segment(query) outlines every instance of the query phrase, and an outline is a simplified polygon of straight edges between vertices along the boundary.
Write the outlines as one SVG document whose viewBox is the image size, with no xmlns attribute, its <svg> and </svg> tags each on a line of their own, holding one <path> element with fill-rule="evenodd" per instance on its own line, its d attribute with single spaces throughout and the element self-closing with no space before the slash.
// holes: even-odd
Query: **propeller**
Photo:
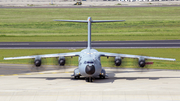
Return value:
<svg viewBox="0 0 180 101">
<path fill-rule="evenodd" d="M 127 60 L 123 58 L 117 57 L 119 58 L 115 57 L 108 57 L 108 66 L 111 67 L 123 68 L 127 66 Z"/>
<path fill-rule="evenodd" d="M 65 71 L 65 69 L 75 65 L 75 61 L 78 61 L 76 60 L 72 57 L 55 57 L 57 58 L 53 58 L 53 67 L 58 70 L 60 69 L 64 69 Z"/>
<path fill-rule="evenodd" d="M 30 64 L 30 68 L 32 72 L 38 72 L 46 70 L 45 64 L 46 66 L 47 62 L 45 58 L 37 58 L 39 59 L 36 58 L 34 59 L 30 59 L 29 64 Z"/>
<path fill-rule="evenodd" d="M 137 69 L 140 70 L 138 69 L 142 70 L 142 72 L 145 70 L 150 70 L 148 69 L 152 66 L 153 62 L 151 62 L 151 60 L 146 59 L 142 59 L 142 60 L 137 58 L 135 60 L 134 58 L 133 64 L 133 68 Z"/>
</svg>

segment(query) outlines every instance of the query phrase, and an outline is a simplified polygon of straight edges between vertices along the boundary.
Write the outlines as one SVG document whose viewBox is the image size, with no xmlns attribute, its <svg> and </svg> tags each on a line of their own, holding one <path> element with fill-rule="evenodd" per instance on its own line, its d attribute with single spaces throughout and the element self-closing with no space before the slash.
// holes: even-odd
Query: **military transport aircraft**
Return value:
<svg viewBox="0 0 180 101">
<path fill-rule="evenodd" d="M 41 66 L 41 59 L 44 58 L 54 57 L 58 58 L 58 62 L 60 66 L 64 66 L 65 64 L 65 57 L 70 57 L 77 56 L 79 57 L 78 62 L 79 62 L 78 66 L 79 67 L 74 70 L 74 74 L 71 76 L 74 76 L 74 78 L 78 78 L 81 76 L 82 76 L 86 77 L 86 81 L 88 82 L 92 82 L 95 77 L 105 78 L 107 75 L 106 76 L 106 71 L 102 68 L 101 64 L 100 57 L 104 56 L 105 57 L 114 57 L 114 63 L 116 66 L 120 66 L 122 61 L 120 60 L 123 58 L 136 58 L 140 61 L 138 61 L 139 66 L 143 68 L 146 64 L 145 60 L 147 59 L 166 60 L 171 61 L 175 61 L 175 59 L 167 58 L 153 57 L 136 55 L 120 54 L 115 53 L 99 52 L 91 47 L 91 23 L 110 22 L 121 22 L 126 20 L 92 20 L 89 16 L 87 20 L 55 20 L 55 21 L 74 22 L 78 22 L 87 23 L 88 25 L 88 45 L 86 49 L 84 49 L 80 52 L 64 53 L 52 54 L 38 55 L 26 56 L 16 57 L 12 57 L 4 58 L 4 60 L 21 59 L 34 59 L 34 64 L 37 68 Z"/>
</svg>

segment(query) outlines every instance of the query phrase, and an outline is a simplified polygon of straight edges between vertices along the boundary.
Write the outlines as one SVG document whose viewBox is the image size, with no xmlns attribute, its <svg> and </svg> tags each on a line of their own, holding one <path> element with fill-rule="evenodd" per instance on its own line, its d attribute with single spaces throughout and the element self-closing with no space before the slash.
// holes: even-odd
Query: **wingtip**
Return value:
<svg viewBox="0 0 180 101">
<path fill-rule="evenodd" d="M 2 60 L 12 60 L 9 58 L 5 58 Z"/>
</svg>

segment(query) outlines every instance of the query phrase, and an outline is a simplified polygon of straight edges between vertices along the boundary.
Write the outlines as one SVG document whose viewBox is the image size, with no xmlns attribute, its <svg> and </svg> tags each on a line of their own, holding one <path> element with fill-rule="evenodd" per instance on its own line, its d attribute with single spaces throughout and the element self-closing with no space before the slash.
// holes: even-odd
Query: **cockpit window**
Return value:
<svg viewBox="0 0 180 101">
<path fill-rule="evenodd" d="M 93 64 L 95 62 L 91 61 L 84 61 L 84 64 Z"/>
<path fill-rule="evenodd" d="M 86 61 L 84 61 L 84 64 L 86 64 Z"/>
<path fill-rule="evenodd" d="M 95 62 L 91 61 L 87 61 L 87 63 L 93 64 Z"/>
</svg>

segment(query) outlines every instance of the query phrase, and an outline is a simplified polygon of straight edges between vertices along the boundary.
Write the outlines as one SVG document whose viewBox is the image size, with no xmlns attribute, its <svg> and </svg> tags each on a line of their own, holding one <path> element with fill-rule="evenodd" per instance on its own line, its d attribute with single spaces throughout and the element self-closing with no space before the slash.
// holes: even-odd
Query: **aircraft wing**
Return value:
<svg viewBox="0 0 180 101">
<path fill-rule="evenodd" d="M 47 58 L 54 57 L 58 57 L 65 56 L 63 57 L 70 56 L 79 56 L 80 52 L 73 52 L 69 53 L 63 53 L 51 54 L 37 55 L 27 56 L 13 57 L 4 58 L 4 60 L 8 60 L 19 59 L 29 59 L 38 58 L 36 57 L 41 58 Z"/>
<path fill-rule="evenodd" d="M 100 56 L 115 57 L 119 57 L 126 58 L 136 58 L 141 59 L 141 58 L 145 59 L 149 59 L 162 60 L 175 61 L 176 61 L 176 59 L 168 58 L 154 57 L 144 56 L 136 55 L 122 54 L 111 53 L 103 52 L 99 52 L 100 54 Z"/>
</svg>

